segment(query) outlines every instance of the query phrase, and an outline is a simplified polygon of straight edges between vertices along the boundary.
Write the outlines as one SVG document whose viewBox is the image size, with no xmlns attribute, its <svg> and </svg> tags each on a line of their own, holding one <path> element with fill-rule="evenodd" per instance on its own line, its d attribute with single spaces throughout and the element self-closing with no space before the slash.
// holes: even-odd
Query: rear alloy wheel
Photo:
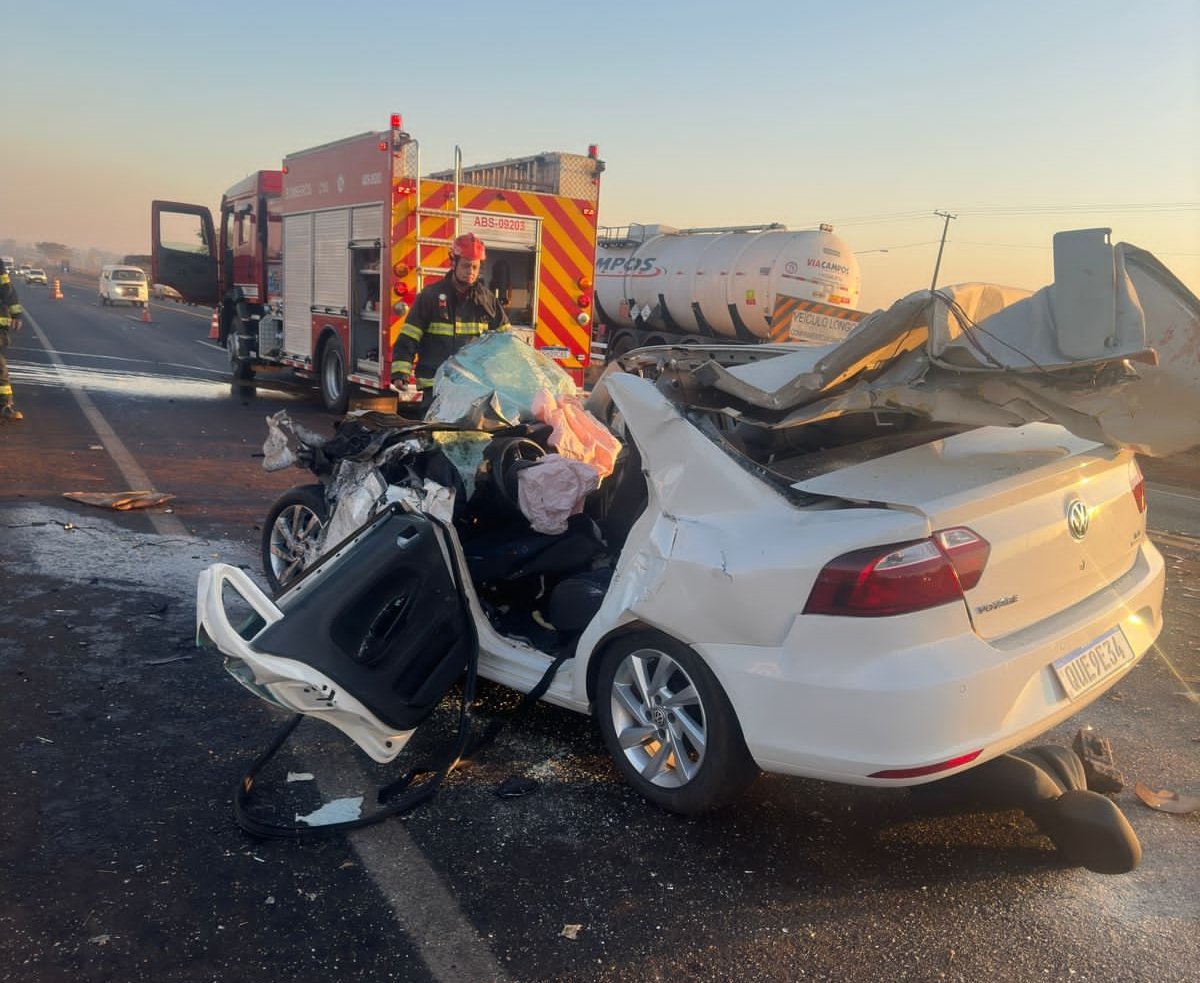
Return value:
<svg viewBox="0 0 1200 983">
<path fill-rule="evenodd" d="M 725 693 L 707 665 L 692 649 L 665 635 L 649 631 L 620 638 L 605 651 L 598 671 L 595 712 L 605 744 L 626 781 L 646 798 L 667 810 L 688 815 L 703 812 L 736 798 L 757 776 L 758 770 L 745 745 L 738 719 Z"/>
<path fill-rule="evenodd" d="M 292 488 L 277 500 L 264 522 L 261 546 L 263 571 L 273 591 L 278 592 L 287 586 L 318 559 L 321 533 L 329 515 L 323 485 L 309 484 Z"/>
<path fill-rule="evenodd" d="M 342 415 L 346 413 L 349 403 L 349 384 L 347 378 L 346 361 L 341 342 L 335 335 L 326 341 L 321 351 L 319 375 L 321 397 L 324 406 L 331 413 Z"/>
</svg>

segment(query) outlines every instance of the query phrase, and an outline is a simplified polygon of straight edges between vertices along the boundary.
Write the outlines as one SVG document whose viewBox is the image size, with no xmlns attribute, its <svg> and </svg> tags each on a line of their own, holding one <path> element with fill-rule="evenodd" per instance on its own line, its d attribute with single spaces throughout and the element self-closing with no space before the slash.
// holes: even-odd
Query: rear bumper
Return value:
<svg viewBox="0 0 1200 983">
<path fill-rule="evenodd" d="M 775 649 L 723 645 L 697 647 L 723 684 L 738 714 L 749 749 L 763 770 L 864 785 L 909 785 L 934 780 L 992 758 L 1038 736 L 1079 711 L 1117 683 L 1147 651 L 1160 632 L 1165 575 L 1162 557 L 1148 541 L 1140 550 L 1133 568 L 1106 590 L 1042 622 L 1000 640 L 985 642 L 972 632 L 965 607 L 949 606 L 899 618 L 872 619 L 799 616 L 783 645 Z M 1051 668 L 1056 659 L 1085 647 L 1118 625 L 1135 653 L 1134 662 L 1071 701 Z M 971 762 L 920 777 L 875 778 L 882 770 L 917 769 L 975 753 Z M 897 649 L 896 639 L 925 637 L 930 641 Z"/>
</svg>

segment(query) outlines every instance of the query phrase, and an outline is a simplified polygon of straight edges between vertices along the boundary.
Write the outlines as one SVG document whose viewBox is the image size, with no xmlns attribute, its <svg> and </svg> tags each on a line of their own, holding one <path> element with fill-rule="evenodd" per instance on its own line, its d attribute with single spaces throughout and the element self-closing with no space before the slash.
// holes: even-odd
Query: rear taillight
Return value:
<svg viewBox="0 0 1200 983">
<path fill-rule="evenodd" d="M 1145 488 L 1145 480 L 1138 464 L 1134 461 L 1131 468 L 1132 472 L 1131 476 L 1132 484 L 1131 491 L 1139 512 L 1145 514 L 1147 506 Z"/>
<path fill-rule="evenodd" d="M 955 527 L 934 533 L 934 539 L 953 565 L 957 574 L 963 591 L 971 590 L 977 585 L 982 575 L 990 553 L 990 544 L 967 527 Z"/>
<path fill-rule="evenodd" d="M 825 566 L 817 577 L 803 613 L 861 617 L 880 617 L 908 613 L 962 600 L 964 591 L 977 585 L 986 564 L 991 546 L 966 526 L 937 531 L 930 539 L 859 550 L 842 555 Z"/>
</svg>

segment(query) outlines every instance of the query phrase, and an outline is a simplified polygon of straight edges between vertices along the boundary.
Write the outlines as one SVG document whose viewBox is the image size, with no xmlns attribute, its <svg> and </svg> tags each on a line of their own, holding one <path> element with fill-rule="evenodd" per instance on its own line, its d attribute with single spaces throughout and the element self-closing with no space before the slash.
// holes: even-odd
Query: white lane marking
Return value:
<svg viewBox="0 0 1200 983">
<path fill-rule="evenodd" d="M 224 353 L 228 350 L 224 346 L 218 345 L 204 339 L 194 339 L 198 344 L 212 348 L 223 353 Z"/>
<path fill-rule="evenodd" d="M 129 483 L 130 490 L 155 490 L 149 479 L 87 394 L 81 388 L 67 383 L 64 378 L 64 386 L 72 395 L 125 480 Z M 153 527 L 160 535 L 186 537 L 189 531 L 175 515 L 149 511 L 147 515 Z M 44 346 L 48 356 L 56 369 L 62 370 L 67 368 L 50 344 L 48 339 L 29 312 L 25 311 L 21 319 L 29 324 Z"/>
<path fill-rule="evenodd" d="M 456 983 L 491 983 L 508 979 L 495 956 L 464 915 L 458 903 L 400 822 L 393 817 L 373 827 L 353 832 L 350 839 L 365 868 L 387 901 L 396 920 L 406 935 L 417 947 L 420 957 L 435 980 Z"/>
<path fill-rule="evenodd" d="M 71 352 L 54 349 L 52 353 L 62 356 L 76 358 L 122 362 L 159 367 L 171 367 L 225 376 L 228 370 L 180 363 L 165 363 L 153 360 L 79 352 Z M 10 347 L 11 351 L 18 352 L 25 351 L 42 353 L 43 349 L 30 347 L 26 348 Z M 218 346 L 218 350 L 224 353 L 225 349 Z M 52 350 L 46 349 L 47 354 Z M 80 366 L 71 366 L 76 368 Z"/>
<path fill-rule="evenodd" d="M 1176 498 L 1185 501 L 1195 502 L 1200 500 L 1200 495 L 1180 491 L 1168 490 L 1164 486 L 1160 486 L 1152 484 L 1147 484 L 1147 490 L 1156 496 Z"/>
<path fill-rule="evenodd" d="M 152 304 L 152 306 L 165 310 L 173 311 L 177 313 L 207 321 L 211 321 L 211 313 L 204 314 L 165 304 Z"/>
</svg>

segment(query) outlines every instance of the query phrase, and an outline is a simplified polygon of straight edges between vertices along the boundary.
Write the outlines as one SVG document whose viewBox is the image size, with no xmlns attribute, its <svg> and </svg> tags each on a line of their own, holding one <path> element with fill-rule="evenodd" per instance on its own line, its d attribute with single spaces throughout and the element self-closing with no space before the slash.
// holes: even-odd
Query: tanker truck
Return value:
<svg viewBox="0 0 1200 983">
<path fill-rule="evenodd" d="M 599 230 L 595 268 L 595 317 L 591 351 L 593 366 L 645 345 L 727 342 L 734 343 L 792 342 L 817 345 L 840 342 L 866 314 L 855 309 L 860 293 L 859 265 L 853 253 L 827 224 L 813 230 L 791 231 L 781 224 L 679 229 L 665 225 L 634 225 Z"/>
</svg>

